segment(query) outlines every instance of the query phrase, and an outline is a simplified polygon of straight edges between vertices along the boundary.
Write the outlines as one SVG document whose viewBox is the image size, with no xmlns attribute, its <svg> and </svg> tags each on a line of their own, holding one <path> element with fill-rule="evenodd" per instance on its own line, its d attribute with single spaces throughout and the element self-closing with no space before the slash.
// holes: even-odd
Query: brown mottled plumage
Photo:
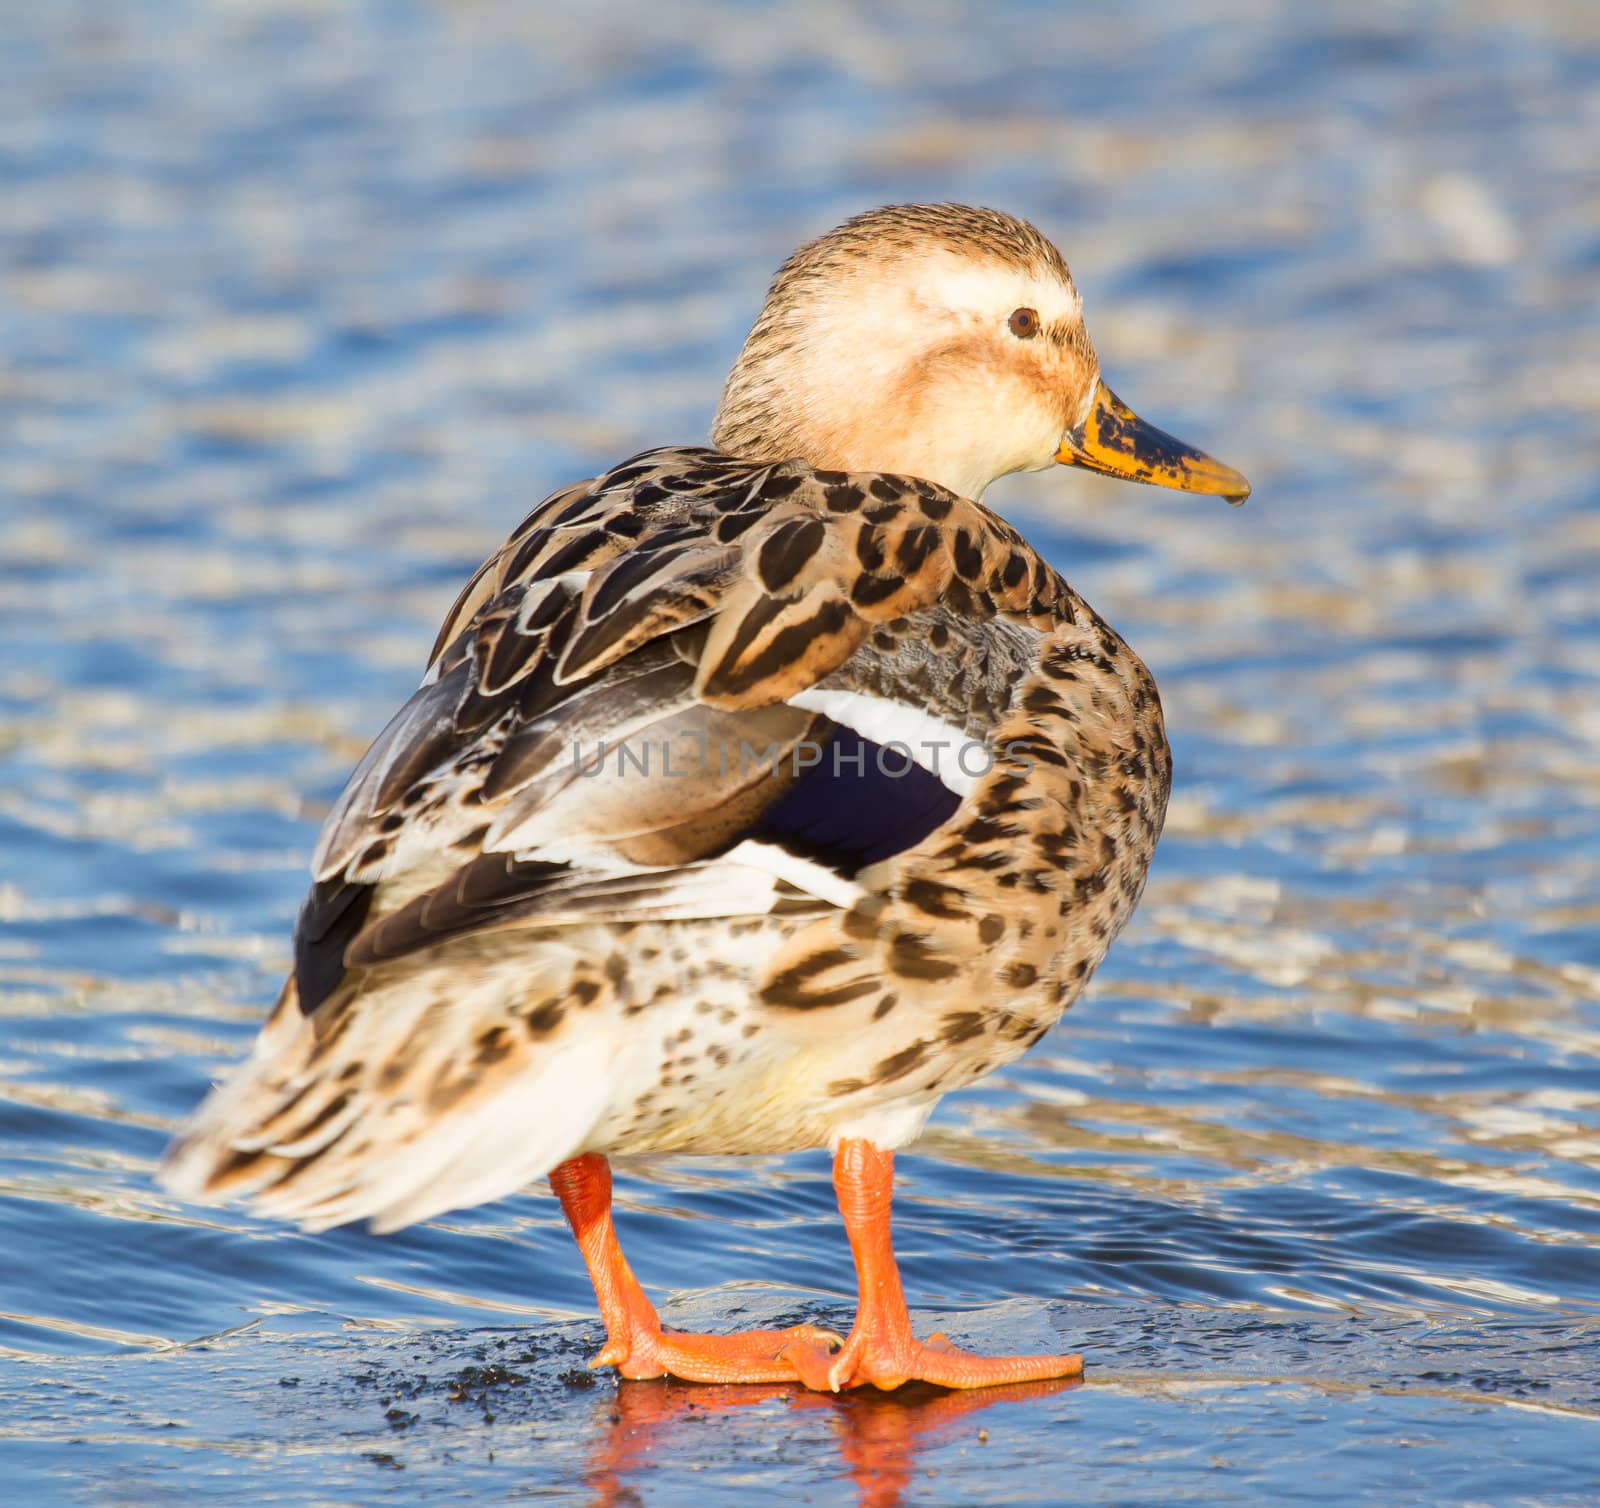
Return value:
<svg viewBox="0 0 1600 1508">
<path fill-rule="evenodd" d="M 1137 902 L 1166 807 L 1170 763 L 1155 686 L 1145 666 L 1018 533 L 975 499 L 996 474 L 1064 459 L 1197 490 L 1241 494 L 1243 479 L 1133 419 L 1104 389 L 1065 262 L 1033 227 L 992 211 L 911 205 L 860 216 L 786 262 L 726 388 L 711 449 L 655 449 L 545 500 L 473 578 L 444 622 L 425 682 L 371 748 L 325 826 L 296 936 L 296 967 L 250 1061 L 210 1098 L 170 1157 L 168 1183 L 191 1197 L 237 1197 L 315 1228 L 366 1217 L 384 1229 L 508 1193 L 551 1171 L 589 1259 L 613 1339 L 605 1355 L 633 1376 L 700 1366 L 637 1336 L 609 1298 L 579 1183 L 597 1154 L 762 1152 L 828 1145 L 891 1149 L 914 1136 L 939 1098 L 1025 1052 L 1077 996 Z M 910 1375 L 969 1384 L 992 1374 L 816 1360 L 811 1333 L 772 1344 L 760 1367 L 831 1386 Z"/>
</svg>

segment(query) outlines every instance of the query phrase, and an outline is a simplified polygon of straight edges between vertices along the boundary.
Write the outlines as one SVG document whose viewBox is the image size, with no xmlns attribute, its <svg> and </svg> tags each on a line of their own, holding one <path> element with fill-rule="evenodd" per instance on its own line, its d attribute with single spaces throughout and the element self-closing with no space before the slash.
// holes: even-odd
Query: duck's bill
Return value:
<svg viewBox="0 0 1600 1508">
<path fill-rule="evenodd" d="M 1223 496 L 1234 506 L 1243 502 L 1252 490 L 1244 475 L 1139 418 L 1102 382 L 1097 383 L 1094 405 L 1084 423 L 1065 433 L 1055 460 L 1115 477 L 1188 492 Z"/>
</svg>

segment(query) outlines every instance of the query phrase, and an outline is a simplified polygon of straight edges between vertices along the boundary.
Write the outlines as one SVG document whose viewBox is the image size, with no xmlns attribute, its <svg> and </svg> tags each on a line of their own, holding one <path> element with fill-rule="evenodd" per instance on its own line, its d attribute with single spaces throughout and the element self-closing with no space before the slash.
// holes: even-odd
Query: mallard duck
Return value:
<svg viewBox="0 0 1600 1508">
<path fill-rule="evenodd" d="M 627 1376 L 893 1388 L 912 1378 L 956 1389 L 1073 1375 L 1080 1356 L 982 1357 L 913 1334 L 889 1236 L 893 1152 L 916 1137 L 938 1101 L 1027 1051 L 1077 998 L 1139 899 L 1168 798 L 1170 762 L 1155 682 L 1135 653 L 981 497 L 996 477 L 1058 463 L 1242 502 L 1243 476 L 1143 422 L 1104 385 L 1066 261 L 1031 224 L 988 209 L 918 204 L 871 210 L 801 248 L 783 265 L 726 384 L 708 447 L 655 448 L 546 498 L 471 579 L 446 617 L 421 686 L 376 739 L 325 822 L 295 936 L 293 970 L 249 1060 L 211 1094 L 169 1154 L 166 1185 L 189 1199 L 237 1199 L 313 1230 L 362 1219 L 384 1232 L 550 1180 L 591 1274 L 608 1340 L 595 1361 Z M 857 1272 L 860 1309 L 847 1337 L 813 1326 L 712 1336 L 666 1330 L 621 1253 L 612 1223 L 610 1158 L 634 1153 L 753 1154 L 826 1147 Z"/>
</svg>

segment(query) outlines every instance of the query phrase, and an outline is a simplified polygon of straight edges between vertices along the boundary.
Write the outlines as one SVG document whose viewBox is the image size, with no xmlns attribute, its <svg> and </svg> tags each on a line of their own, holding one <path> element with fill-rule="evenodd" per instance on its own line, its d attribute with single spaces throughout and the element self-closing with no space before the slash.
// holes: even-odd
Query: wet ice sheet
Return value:
<svg viewBox="0 0 1600 1508">
<path fill-rule="evenodd" d="M 595 1331 L 578 1323 L 426 1334 L 272 1327 L 120 1366 L 78 1361 L 61 1365 L 23 1401 L 4 1429 L 11 1481 L 34 1493 L 60 1488 L 64 1452 L 86 1499 L 136 1501 L 169 1491 L 176 1462 L 188 1501 L 236 1501 L 242 1482 L 260 1483 L 280 1500 L 365 1501 L 384 1495 L 549 1497 L 605 1504 L 746 1500 L 754 1492 L 867 1503 L 1213 1501 L 1271 1493 L 1305 1502 L 1525 1501 L 1533 1479 L 1541 1502 L 1582 1502 L 1592 1494 L 1592 1466 L 1582 1457 L 1600 1431 L 1592 1323 L 1487 1324 L 1457 1327 L 1394 1319 L 1256 1317 L 1232 1323 L 1213 1314 L 1125 1305 L 1113 1317 L 1063 1304 L 976 1324 L 959 1314 L 940 1317 L 960 1339 L 1002 1345 L 1021 1328 L 1042 1346 L 1080 1336 L 1107 1358 L 1085 1380 L 948 1394 L 918 1387 L 895 1394 L 808 1395 L 787 1387 L 700 1387 L 667 1381 L 615 1384 L 582 1368 Z M 791 1322 L 802 1310 L 759 1300 L 741 1312 L 747 1323 Z M 699 1325 L 714 1311 L 690 1302 L 671 1317 Z"/>
</svg>

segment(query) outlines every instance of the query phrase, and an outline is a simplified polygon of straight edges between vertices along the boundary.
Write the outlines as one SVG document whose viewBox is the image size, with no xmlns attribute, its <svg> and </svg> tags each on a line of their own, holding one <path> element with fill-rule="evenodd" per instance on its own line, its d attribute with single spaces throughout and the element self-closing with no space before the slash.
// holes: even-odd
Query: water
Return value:
<svg viewBox="0 0 1600 1508">
<path fill-rule="evenodd" d="M 735 1504 L 778 1490 L 806 1501 L 1592 1501 L 1600 1484 L 1600 401 L 1600 16 L 1582 4 L 1397 6 L 1363 18 L 1296 4 L 828 7 L 209 6 L 6 6 L 0 29 L 0 1240 L 0 1461 L 27 1501 L 490 1499 Z M 796 241 L 871 203 L 916 197 L 986 201 L 1030 216 L 1063 240 L 1111 383 L 1141 412 L 1243 468 L 1258 488 L 1245 510 L 1062 474 L 1008 480 L 991 492 L 1143 654 L 1163 686 L 1177 758 L 1177 796 L 1144 906 L 1085 1001 L 1016 1067 L 947 1102 L 904 1168 L 896 1223 L 912 1305 L 975 1345 L 1085 1350 L 1087 1384 L 994 1395 L 826 1399 L 595 1380 L 578 1368 L 597 1336 L 584 1277 L 550 1200 L 536 1193 L 379 1240 L 355 1230 L 310 1237 L 159 1195 L 150 1174 L 171 1129 L 247 1044 L 280 976 L 317 820 L 370 736 L 409 688 L 459 581 L 545 491 L 648 443 L 697 439 L 771 270 Z M 641 1276 L 682 1323 L 849 1317 L 851 1281 L 822 1158 L 664 1164 L 622 1182 L 621 1231 Z"/>
</svg>

